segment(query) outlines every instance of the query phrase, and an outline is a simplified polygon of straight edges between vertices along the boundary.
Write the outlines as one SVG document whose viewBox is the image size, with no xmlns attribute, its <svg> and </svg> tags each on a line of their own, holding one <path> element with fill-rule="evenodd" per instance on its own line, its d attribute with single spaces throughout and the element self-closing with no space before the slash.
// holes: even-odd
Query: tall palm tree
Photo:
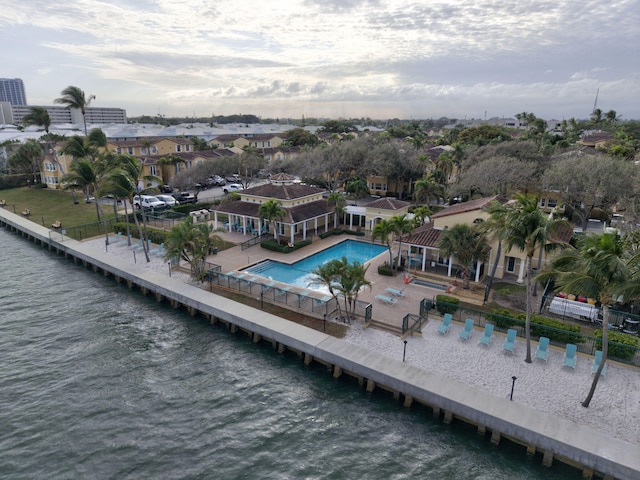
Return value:
<svg viewBox="0 0 640 480">
<path fill-rule="evenodd" d="M 345 191 L 354 195 L 357 204 L 358 199 L 365 197 L 369 192 L 369 188 L 366 181 L 363 178 L 355 177 L 346 184 Z"/>
<path fill-rule="evenodd" d="M 371 286 L 371 282 L 365 278 L 368 267 L 366 267 L 359 262 L 355 261 L 351 263 L 344 256 L 340 259 L 334 259 L 329 262 L 334 271 L 336 282 L 334 289 L 343 296 L 345 305 L 345 311 L 347 320 L 351 320 L 355 318 L 355 311 L 359 292 L 366 286 Z"/>
<path fill-rule="evenodd" d="M 624 258 L 623 242 L 617 234 L 588 235 L 581 240 L 576 248 L 568 248 L 560 252 L 552 261 L 549 267 L 540 276 L 540 280 L 554 279 L 555 288 L 596 299 L 601 303 L 603 316 L 602 343 L 602 360 L 595 374 L 588 394 L 582 403 L 583 408 L 589 407 L 607 359 L 608 335 L 610 309 L 620 295 L 624 295 L 625 301 L 638 296 L 638 281 L 630 279 L 629 259 Z M 634 257 L 631 263 L 636 263 L 639 257 Z"/>
<path fill-rule="evenodd" d="M 413 197 L 416 202 L 429 204 L 432 199 L 438 201 L 444 197 L 444 186 L 430 178 L 424 178 L 415 182 L 414 187 Z"/>
<path fill-rule="evenodd" d="M 45 130 L 48 135 L 51 124 L 51 120 L 47 110 L 43 107 L 37 106 L 33 106 L 29 108 L 29 113 L 23 117 L 22 121 L 25 126 L 34 125 L 38 126 L 42 126 Z"/>
<path fill-rule="evenodd" d="M 269 199 L 260 205 L 258 209 L 258 215 L 261 221 L 261 222 L 266 219 L 273 227 L 274 231 L 274 237 L 278 242 L 279 238 L 279 234 L 276 221 L 281 220 L 287 215 L 287 211 L 283 207 L 281 202 L 275 199 Z"/>
<path fill-rule="evenodd" d="M 390 222 L 390 221 L 383 219 L 375 225 L 372 230 L 372 240 L 374 241 L 378 238 L 380 238 L 381 242 L 386 244 L 388 249 L 389 255 L 389 268 L 393 268 L 392 243 L 391 244 L 394 231 Z"/>
<path fill-rule="evenodd" d="M 480 262 L 486 261 L 489 256 L 489 247 L 486 236 L 482 230 L 477 225 L 461 224 L 455 224 L 449 229 L 442 231 L 439 241 L 438 247 L 443 254 L 449 257 L 453 257 L 458 263 L 460 267 L 462 275 L 464 289 L 469 289 L 470 283 L 470 272 L 473 260 Z"/>
<path fill-rule="evenodd" d="M 489 281 L 485 297 L 485 302 L 488 298 L 488 295 L 491 290 L 494 278 L 501 258 L 503 241 L 506 237 L 507 232 L 509 228 L 509 224 L 507 218 L 508 209 L 505 205 L 496 201 L 492 201 L 488 209 L 489 218 L 480 224 L 480 228 L 488 235 L 490 239 L 497 240 L 498 243 L 492 268 L 489 277 Z"/>
<path fill-rule="evenodd" d="M 338 270 L 333 260 L 320 265 L 311 271 L 312 275 L 308 282 L 308 286 L 326 286 L 330 294 L 336 302 L 339 317 L 343 318 L 341 305 L 338 296 L 339 291 L 335 288 L 338 280 Z"/>
<path fill-rule="evenodd" d="M 407 234 L 411 234 L 413 232 L 414 228 L 413 222 L 408 218 L 406 214 L 398 215 L 392 217 L 389 221 L 394 234 L 399 243 L 398 257 L 397 261 L 396 268 L 400 268 L 401 264 L 402 241 L 402 237 Z"/>
<path fill-rule="evenodd" d="M 328 196 L 327 200 L 328 206 L 334 208 L 334 229 L 337 229 L 338 225 L 338 219 L 343 212 L 346 205 L 346 201 L 344 197 L 339 191 L 334 191 Z"/>
<path fill-rule="evenodd" d="M 85 136 L 87 136 L 86 114 L 86 110 L 89 106 L 92 100 L 96 98 L 95 95 L 86 96 L 84 91 L 78 87 L 74 86 L 67 86 L 61 93 L 62 96 L 54 100 L 55 103 L 64 105 L 68 108 L 72 108 L 79 109 L 82 113 L 84 125 Z"/>
<path fill-rule="evenodd" d="M 526 348 L 526 362 L 531 364 L 530 321 L 532 306 L 532 259 L 538 249 L 543 248 L 548 251 L 557 248 L 565 247 L 567 243 L 561 240 L 555 234 L 567 225 L 567 221 L 554 219 L 552 215 L 548 215 L 539 208 L 537 197 L 519 194 L 515 196 L 516 203 L 509 206 L 504 219 L 509 226 L 505 234 L 505 241 L 508 252 L 515 247 L 526 254 L 526 317 L 525 326 Z"/>
<path fill-rule="evenodd" d="M 431 209 L 425 205 L 421 205 L 423 206 L 416 207 L 413 211 L 414 216 L 413 220 L 413 224 L 414 228 L 424 225 L 427 220 L 432 213 Z"/>
</svg>

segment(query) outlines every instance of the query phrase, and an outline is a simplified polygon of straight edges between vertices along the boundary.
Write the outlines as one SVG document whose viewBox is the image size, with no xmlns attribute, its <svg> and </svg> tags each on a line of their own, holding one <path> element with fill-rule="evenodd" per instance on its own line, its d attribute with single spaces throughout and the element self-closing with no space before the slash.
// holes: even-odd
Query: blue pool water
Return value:
<svg viewBox="0 0 640 480">
<path fill-rule="evenodd" d="M 354 240 L 346 240 L 292 264 L 287 264 L 271 260 L 265 261 L 248 268 L 244 271 L 303 288 L 309 288 L 317 290 L 324 290 L 320 285 L 309 285 L 312 277 L 311 270 L 334 259 L 347 258 L 349 262 L 357 261 L 364 264 L 387 250 L 387 246 L 372 244 Z"/>
</svg>

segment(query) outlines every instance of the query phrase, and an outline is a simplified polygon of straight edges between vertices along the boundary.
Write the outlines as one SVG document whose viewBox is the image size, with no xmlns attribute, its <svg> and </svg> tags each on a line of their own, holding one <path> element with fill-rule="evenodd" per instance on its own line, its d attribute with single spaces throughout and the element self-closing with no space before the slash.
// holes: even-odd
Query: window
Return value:
<svg viewBox="0 0 640 480">
<path fill-rule="evenodd" d="M 156 176 L 157 174 L 156 166 L 154 165 L 150 165 L 150 173 L 151 175 Z"/>
<path fill-rule="evenodd" d="M 181 152 L 181 145 L 179 144 L 177 145 L 176 146 L 176 152 Z"/>
<path fill-rule="evenodd" d="M 516 258 L 514 257 L 507 257 L 507 260 L 506 271 L 510 273 L 514 273 L 515 272 Z"/>
<path fill-rule="evenodd" d="M 549 199 L 547 204 L 548 208 L 555 208 L 557 205 L 557 200 L 555 199 Z"/>
<path fill-rule="evenodd" d="M 542 198 L 540 200 L 540 207 L 545 207 L 546 199 Z"/>
<path fill-rule="evenodd" d="M 133 147 L 127 147 L 127 153 L 131 155 L 135 154 L 134 153 L 134 151 Z"/>
<path fill-rule="evenodd" d="M 151 150 L 151 154 L 156 154 L 158 153 L 157 146 L 151 146 L 150 149 Z"/>
</svg>

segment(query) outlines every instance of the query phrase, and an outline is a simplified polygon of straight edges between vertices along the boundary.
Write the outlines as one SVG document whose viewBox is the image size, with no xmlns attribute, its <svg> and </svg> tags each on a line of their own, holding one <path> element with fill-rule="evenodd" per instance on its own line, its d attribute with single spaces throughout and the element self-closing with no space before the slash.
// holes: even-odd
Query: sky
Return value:
<svg viewBox="0 0 640 480">
<path fill-rule="evenodd" d="M 129 117 L 141 115 L 194 116 L 254 114 L 264 118 L 347 118 L 400 119 L 512 117 L 524 111 L 546 119 L 588 118 L 595 105 L 603 111 L 615 110 L 622 119 L 640 119 L 640 0 L 449 0 L 184 0 L 75 0 L 67 3 L 48 0 L 0 0 L 0 38 L 3 78 L 23 78 L 29 105 L 51 105 L 65 87 L 73 85 L 96 97 L 91 106 L 125 108 Z"/>
</svg>

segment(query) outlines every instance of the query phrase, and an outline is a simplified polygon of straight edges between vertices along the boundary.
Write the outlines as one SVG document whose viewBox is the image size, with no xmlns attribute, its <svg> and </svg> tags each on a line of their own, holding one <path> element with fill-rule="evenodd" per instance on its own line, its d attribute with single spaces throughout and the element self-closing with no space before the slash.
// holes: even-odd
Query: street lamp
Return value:
<svg viewBox="0 0 640 480">
<path fill-rule="evenodd" d="M 402 341 L 404 342 L 403 358 L 403 362 L 405 362 L 406 354 L 406 352 L 407 340 Z"/>
<path fill-rule="evenodd" d="M 515 382 L 517 379 L 517 377 L 516 376 L 512 376 L 512 386 L 510 395 L 510 399 L 512 402 L 513 398 L 513 394 L 514 390 Z"/>
</svg>

